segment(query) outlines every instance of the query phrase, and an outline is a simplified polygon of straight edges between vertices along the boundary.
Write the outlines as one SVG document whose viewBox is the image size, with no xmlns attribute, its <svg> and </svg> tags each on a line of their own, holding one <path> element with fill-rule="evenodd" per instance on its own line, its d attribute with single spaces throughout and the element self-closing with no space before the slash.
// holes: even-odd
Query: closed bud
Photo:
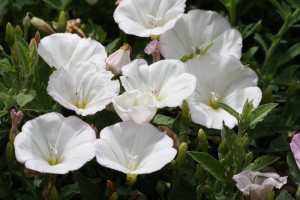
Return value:
<svg viewBox="0 0 300 200">
<path fill-rule="evenodd" d="M 55 186 L 53 185 L 52 184 L 49 195 L 49 200 L 59 200 L 59 195 L 57 190 Z"/>
<path fill-rule="evenodd" d="M 8 22 L 6 26 L 6 32 L 5 39 L 6 43 L 10 46 L 13 46 L 15 41 L 15 31 L 11 24 L 11 23 Z"/>
<path fill-rule="evenodd" d="M 32 52 L 36 50 L 37 48 L 37 46 L 35 38 L 32 38 L 29 44 L 29 48 L 30 52 Z"/>
<path fill-rule="evenodd" d="M 56 28 L 57 32 L 64 33 L 66 31 L 67 21 L 66 15 L 64 11 L 62 11 L 59 16 Z"/>
<path fill-rule="evenodd" d="M 197 164 L 196 169 L 196 175 L 198 179 L 202 182 L 204 182 L 206 178 L 206 174 L 205 170 L 200 166 L 202 165 Z"/>
<path fill-rule="evenodd" d="M 291 96 L 295 94 L 298 88 L 299 89 L 300 88 L 300 84 L 297 82 L 299 81 L 293 80 L 290 84 L 287 91 L 288 96 Z"/>
<path fill-rule="evenodd" d="M 176 164 L 180 166 L 184 165 L 186 161 L 187 151 L 188 147 L 187 143 L 183 142 L 185 143 L 183 143 L 179 146 L 178 155 L 176 159 Z"/>
<path fill-rule="evenodd" d="M 158 181 L 156 187 L 156 191 L 161 195 L 163 195 L 165 192 L 165 188 L 164 184 L 160 181 Z"/>
<path fill-rule="evenodd" d="M 118 200 L 118 194 L 119 193 L 115 192 L 110 196 L 109 200 Z"/>
<path fill-rule="evenodd" d="M 24 30 L 28 30 L 31 24 L 31 21 L 28 13 L 27 13 L 23 20 L 23 24 Z"/>
<path fill-rule="evenodd" d="M 228 151 L 228 149 L 226 144 L 226 140 L 224 139 L 223 139 L 219 146 L 218 150 L 219 158 L 224 158 Z"/>
<path fill-rule="evenodd" d="M 31 23 L 34 27 L 40 31 L 42 31 L 50 35 L 50 34 L 54 34 L 55 32 L 49 25 L 48 23 L 47 23 L 43 20 L 39 18 L 33 16 L 31 19 Z"/>
<path fill-rule="evenodd" d="M 15 34 L 21 36 L 22 38 L 23 32 L 20 26 L 18 24 L 15 29 Z"/>
<path fill-rule="evenodd" d="M 204 189 L 202 185 L 199 185 L 196 189 L 197 196 L 197 200 L 201 200 L 202 198 L 202 196 Z"/>
<path fill-rule="evenodd" d="M 38 46 L 40 42 L 41 40 L 41 39 L 39 31 L 36 32 L 34 37 L 37 44 Z"/>
<path fill-rule="evenodd" d="M 265 199 L 268 200 L 274 200 L 275 196 L 275 195 L 274 191 L 273 191 L 269 193 Z"/>
<path fill-rule="evenodd" d="M 268 86 L 267 88 L 263 90 L 262 99 L 262 104 L 271 102 L 271 99 L 273 91 L 272 86 Z"/>
<path fill-rule="evenodd" d="M 295 194 L 296 197 L 296 200 L 300 200 L 300 186 L 298 186 L 298 188 L 296 192 L 296 196 Z"/>
<path fill-rule="evenodd" d="M 245 157 L 245 160 L 243 166 L 246 167 L 252 162 L 253 158 L 253 153 L 252 152 L 248 152 Z"/>
<path fill-rule="evenodd" d="M 9 168 L 11 167 L 15 159 L 14 148 L 13 143 L 14 142 L 10 141 L 7 143 L 6 150 L 6 161 Z"/>
<path fill-rule="evenodd" d="M 121 68 L 131 62 L 131 60 L 130 58 L 132 53 L 132 49 L 130 45 L 128 44 L 124 44 L 120 49 L 108 56 L 109 57 L 106 60 L 107 67 L 105 68 L 110 71 L 115 75 L 121 74 Z"/>
<path fill-rule="evenodd" d="M 198 142 L 200 151 L 205 152 L 207 152 L 208 148 L 208 141 L 205 133 L 202 128 L 198 131 L 198 135 L 197 139 L 198 137 Z"/>
<path fill-rule="evenodd" d="M 109 195 L 112 196 L 115 191 L 116 193 L 116 190 L 114 185 L 112 181 L 108 180 L 107 181 L 106 185 L 109 192 Z"/>
</svg>

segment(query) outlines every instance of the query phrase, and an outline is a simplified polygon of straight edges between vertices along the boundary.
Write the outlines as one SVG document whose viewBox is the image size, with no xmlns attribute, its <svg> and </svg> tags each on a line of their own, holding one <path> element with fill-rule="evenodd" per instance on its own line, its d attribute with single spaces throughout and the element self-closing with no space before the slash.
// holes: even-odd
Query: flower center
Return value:
<svg viewBox="0 0 300 200">
<path fill-rule="evenodd" d="M 218 94 L 214 92 L 209 92 L 211 93 L 211 97 L 208 101 L 208 105 L 214 109 L 218 109 L 219 107 L 216 103 L 216 102 L 220 102 L 222 101 Z"/>
<path fill-rule="evenodd" d="M 74 103 L 75 106 L 80 109 L 84 109 L 86 107 L 87 103 L 87 102 L 84 98 L 83 92 L 81 91 L 80 91 L 76 92 L 75 100 L 76 99 Z"/>
<path fill-rule="evenodd" d="M 62 162 L 60 158 L 58 156 L 58 151 L 55 149 L 54 144 L 53 146 L 50 142 L 49 144 L 50 150 L 50 158 L 48 159 L 48 163 L 52 166 L 59 164 Z"/>
<path fill-rule="evenodd" d="M 152 95 L 155 96 L 157 101 L 161 101 L 162 99 L 161 95 L 160 97 L 159 95 L 159 91 L 157 89 L 153 89 L 151 92 Z"/>
<path fill-rule="evenodd" d="M 128 164 L 127 168 L 128 166 L 128 169 L 133 170 L 135 170 L 137 166 L 136 167 L 137 163 L 137 157 L 139 156 L 136 155 L 134 156 L 128 153 L 125 154 L 128 156 L 129 159 Z"/>
<path fill-rule="evenodd" d="M 147 16 L 148 18 L 148 22 L 149 28 L 154 28 L 160 26 L 161 23 L 160 23 L 162 19 L 162 17 L 155 17 L 151 15 L 148 14 Z"/>
</svg>

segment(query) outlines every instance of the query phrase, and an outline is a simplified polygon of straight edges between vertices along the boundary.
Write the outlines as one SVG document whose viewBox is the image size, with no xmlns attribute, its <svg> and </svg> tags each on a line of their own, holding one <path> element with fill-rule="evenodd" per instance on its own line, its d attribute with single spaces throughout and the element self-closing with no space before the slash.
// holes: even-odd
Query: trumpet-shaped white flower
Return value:
<svg viewBox="0 0 300 200">
<path fill-rule="evenodd" d="M 231 128 L 237 124 L 237 120 L 231 115 L 224 110 L 218 107 L 214 102 L 221 102 L 226 104 L 233 108 L 237 112 L 241 113 L 246 100 L 250 101 L 253 100 L 253 107 L 258 107 L 262 97 L 262 92 L 257 86 L 258 79 L 256 74 L 250 67 L 244 67 L 239 60 L 231 56 L 222 56 L 208 52 L 207 56 L 195 58 L 187 62 L 186 66 L 188 72 L 196 76 L 197 80 L 197 85 L 195 91 L 187 101 L 190 109 L 192 120 L 196 123 L 203 125 L 209 128 L 223 129 L 223 120 L 227 126 Z"/>
<path fill-rule="evenodd" d="M 274 188 L 275 187 L 279 189 L 280 188 L 287 182 L 287 177 L 281 177 L 276 173 L 263 173 L 256 171 L 247 170 L 233 176 L 233 178 L 236 182 L 236 184 L 239 190 L 244 193 L 249 193 L 250 197 L 250 199 L 257 200 L 264 200 L 267 196 Z"/>
<path fill-rule="evenodd" d="M 94 130 L 86 123 L 74 116 L 71 116 L 66 118 L 58 113 L 49 113 L 38 117 L 25 123 L 20 133 L 15 138 L 14 143 L 16 158 L 20 163 L 25 163 L 26 168 L 43 173 L 60 174 L 64 174 L 70 171 L 76 170 L 83 166 L 86 162 L 90 160 L 95 156 L 93 143 L 97 139 Z"/>
<path fill-rule="evenodd" d="M 174 27 L 175 23 L 181 16 L 184 12 L 185 6 L 185 0 L 126 0 L 122 0 L 118 7 L 116 9 L 114 13 L 114 19 L 118 24 L 120 29 L 126 33 L 142 37 L 148 37 L 154 35 L 160 35 L 166 31 Z"/>
<path fill-rule="evenodd" d="M 138 90 L 142 93 L 151 93 L 154 97 L 153 104 L 159 108 L 166 107 L 172 107 L 181 105 L 182 101 L 187 98 L 192 94 L 195 89 L 196 83 L 196 79 L 192 74 L 186 73 L 184 65 L 181 61 L 177 60 L 165 60 L 159 61 L 149 66 L 148 65 L 145 60 L 138 59 L 123 67 L 122 70 L 123 74 L 120 78 L 124 87 L 126 91 Z"/>
<path fill-rule="evenodd" d="M 123 121 L 132 120 L 139 124 L 145 122 L 149 122 L 154 116 L 156 112 L 157 108 L 154 104 L 153 101 L 154 97 L 152 94 L 146 93 L 141 94 L 138 90 L 134 90 L 132 91 L 126 92 L 119 96 L 112 99 L 115 111 L 116 111 Z"/>
<path fill-rule="evenodd" d="M 85 116 L 94 114 L 98 111 L 100 111 L 105 108 L 105 106 L 111 102 L 112 98 L 119 94 L 120 86 L 118 80 L 112 81 L 113 74 L 111 72 L 99 69 L 97 67 L 84 62 L 80 62 L 70 66 L 69 68 L 62 68 L 57 70 L 52 73 L 49 79 L 47 90 L 49 94 L 52 98 L 63 106 L 68 109 L 73 110 L 79 115 Z"/>
<path fill-rule="evenodd" d="M 45 37 L 41 40 L 37 50 L 39 54 L 45 61 L 50 67 L 54 67 L 57 69 L 64 67 L 67 67 L 72 64 L 82 61 L 97 65 L 98 66 L 104 66 L 105 69 L 105 61 L 107 54 L 104 47 L 98 42 L 94 40 L 85 38 L 80 38 L 77 34 L 65 33 L 57 33 Z"/>
<path fill-rule="evenodd" d="M 106 167 L 128 174 L 142 174 L 151 173 L 160 169 L 168 163 L 172 161 L 177 152 L 173 147 L 172 149 L 173 143 L 172 139 L 152 125 L 147 123 L 137 124 L 132 121 L 124 121 L 126 122 L 121 122 L 103 129 L 100 134 L 100 139 L 95 140 L 95 152 L 98 163 Z"/>
<path fill-rule="evenodd" d="M 241 35 L 237 30 L 232 28 L 225 18 L 213 11 L 197 10 L 193 10 L 188 12 L 188 14 L 183 15 L 181 19 L 178 20 L 173 29 L 168 31 L 161 35 L 160 40 L 160 49 L 161 53 L 165 58 L 170 59 L 180 59 L 184 57 L 190 58 L 194 57 L 198 54 L 205 54 L 206 51 L 213 52 L 222 55 L 231 55 L 239 58 L 241 57 L 242 39 Z"/>
<path fill-rule="evenodd" d="M 298 133 L 294 135 L 290 144 L 290 147 L 295 159 L 297 165 L 300 170 L 300 133 Z"/>
</svg>

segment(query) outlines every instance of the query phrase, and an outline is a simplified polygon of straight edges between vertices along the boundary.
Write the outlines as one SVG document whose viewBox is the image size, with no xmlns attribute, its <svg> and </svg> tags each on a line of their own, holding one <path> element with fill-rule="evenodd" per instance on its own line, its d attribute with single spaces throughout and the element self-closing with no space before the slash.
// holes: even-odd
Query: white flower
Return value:
<svg viewBox="0 0 300 200">
<path fill-rule="evenodd" d="M 49 79 L 47 90 L 49 94 L 52 98 L 63 106 L 68 109 L 73 110 L 79 115 L 85 116 L 94 114 L 98 111 L 100 111 L 105 108 L 105 106 L 111 102 L 112 98 L 119 94 L 120 86 L 118 80 L 112 81 L 113 74 L 111 72 L 103 70 L 99 70 L 96 66 L 90 65 L 89 63 L 81 62 L 70 66 L 69 68 L 62 68 L 57 70 L 52 73 Z"/>
<path fill-rule="evenodd" d="M 253 100 L 253 107 L 258 107 L 262 97 L 262 92 L 257 86 L 258 79 L 256 73 L 251 68 L 243 66 L 239 60 L 231 56 L 222 56 L 208 52 L 207 55 L 203 57 L 198 57 L 191 60 L 186 63 L 187 71 L 197 77 L 197 85 L 195 91 L 187 101 L 190 109 L 192 120 L 196 123 L 203 125 L 209 128 L 219 129 L 223 129 L 223 120 L 228 127 L 232 128 L 237 124 L 237 120 L 231 115 L 224 110 L 218 107 L 214 102 L 222 102 L 228 105 L 241 114 L 244 105 L 247 99 L 250 101 Z"/>
<path fill-rule="evenodd" d="M 45 61 L 50 67 L 54 67 L 57 69 L 68 66 L 73 63 L 73 64 L 81 61 L 88 62 L 100 66 L 105 66 L 105 61 L 107 54 L 104 47 L 98 42 L 94 40 L 85 38 L 80 38 L 77 34 L 65 33 L 57 33 L 43 38 L 40 42 L 38 49 L 39 54 Z"/>
<path fill-rule="evenodd" d="M 175 156 L 177 151 L 172 147 L 173 143 L 172 139 L 152 125 L 147 123 L 137 124 L 132 121 L 128 121 L 124 122 L 121 122 L 103 129 L 100 134 L 100 139 L 95 140 L 95 152 L 98 163 L 106 167 L 128 174 L 142 174 L 151 173 L 160 169 L 168 163 L 172 161 Z"/>
<path fill-rule="evenodd" d="M 232 28 L 226 19 L 217 13 L 213 11 L 197 10 L 193 10 L 188 12 L 188 14 L 183 15 L 181 19 L 178 20 L 173 29 L 166 32 L 160 36 L 160 49 L 161 53 L 165 58 L 170 59 L 180 59 L 186 56 L 190 58 L 194 57 L 198 54 L 205 54 L 205 51 L 214 52 L 221 55 L 231 55 L 237 58 L 241 58 L 242 39 L 241 35 L 237 30 Z"/>
<path fill-rule="evenodd" d="M 115 75 L 117 75 L 121 73 L 121 68 L 127 64 L 131 62 L 130 55 L 132 50 L 129 44 L 124 44 L 120 49 L 108 56 L 108 57 L 106 60 L 106 65 L 107 65 L 106 69 L 110 71 Z"/>
<path fill-rule="evenodd" d="M 145 122 L 149 122 L 154 116 L 156 112 L 157 108 L 153 103 L 154 96 L 148 93 L 144 93 L 142 95 L 138 90 L 134 90 L 132 91 L 126 92 L 119 96 L 112 99 L 115 111 L 116 111 L 123 121 L 132 120 L 139 124 Z"/>
<path fill-rule="evenodd" d="M 291 150 L 293 154 L 297 165 L 300 170 L 300 133 L 298 133 L 294 135 L 291 141 L 290 146 Z"/>
<path fill-rule="evenodd" d="M 184 12 L 185 6 L 185 0 L 122 0 L 118 7 L 116 9 L 114 13 L 114 19 L 118 24 L 120 29 L 126 33 L 142 37 L 148 37 L 154 35 L 160 35 L 166 31 L 174 27 L 175 23 L 181 16 Z"/>
<path fill-rule="evenodd" d="M 233 176 L 233 179 L 237 182 L 236 184 L 240 191 L 244 193 L 248 193 L 249 191 L 250 198 L 254 200 L 264 200 L 267 196 L 274 188 L 275 187 L 279 189 L 280 188 L 287 182 L 287 176 L 283 177 L 281 177 L 276 173 L 263 173 L 256 171 L 255 171 L 248 170 L 244 171 L 239 174 Z"/>
<path fill-rule="evenodd" d="M 49 113 L 38 117 L 25 123 L 21 132 L 16 137 L 14 143 L 16 158 L 21 163 L 25 163 L 26 168 L 37 171 L 41 173 L 64 174 L 70 171 L 76 170 L 83 166 L 86 162 L 90 160 L 95 156 L 93 142 L 97 139 L 94 130 L 86 123 L 74 116 L 71 116 L 66 118 L 58 113 Z"/>
<path fill-rule="evenodd" d="M 137 90 L 143 93 L 148 93 L 152 94 L 155 98 L 153 103 L 159 108 L 167 106 L 169 107 L 180 106 L 183 100 L 189 97 L 193 93 L 196 84 L 196 80 L 194 76 L 188 73 L 186 73 L 184 65 L 181 61 L 177 60 L 165 60 L 159 61 L 149 66 L 148 65 L 145 60 L 137 59 L 122 68 L 123 76 L 120 77 L 122 84 L 126 91 Z"/>
</svg>

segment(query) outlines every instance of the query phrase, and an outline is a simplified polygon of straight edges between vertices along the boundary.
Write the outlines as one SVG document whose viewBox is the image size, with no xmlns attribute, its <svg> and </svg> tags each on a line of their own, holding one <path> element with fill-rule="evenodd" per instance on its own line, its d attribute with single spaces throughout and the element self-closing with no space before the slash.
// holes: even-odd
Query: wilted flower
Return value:
<svg viewBox="0 0 300 200">
<path fill-rule="evenodd" d="M 290 144 L 291 151 L 292 151 L 297 165 L 300 170 L 300 133 L 294 135 Z"/>
<path fill-rule="evenodd" d="M 172 147 L 173 143 L 172 139 L 152 125 L 147 123 L 137 124 L 132 121 L 128 121 L 124 122 L 121 122 L 105 128 L 101 132 L 100 139 L 95 140 L 95 152 L 98 163 L 106 167 L 128 174 L 142 174 L 151 173 L 160 169 L 168 163 L 172 161 L 175 156 L 177 151 Z"/>
<path fill-rule="evenodd" d="M 148 93 L 141 93 L 137 90 L 133 90 L 133 91 L 126 92 L 119 96 L 112 99 L 113 104 L 115 110 L 120 117 L 123 121 L 132 120 L 139 124 L 145 122 L 149 122 L 154 116 L 156 112 L 157 108 L 154 104 L 153 99 L 155 98 L 152 94 Z"/>
<path fill-rule="evenodd" d="M 153 40 L 148 44 L 147 44 L 146 48 L 144 50 L 145 53 L 149 55 L 152 55 L 153 59 L 153 62 L 156 62 L 160 60 L 160 55 L 159 44 L 160 44 L 157 40 Z"/>
<path fill-rule="evenodd" d="M 94 131 L 89 124 L 74 116 L 71 116 L 66 118 L 58 113 L 49 113 L 38 117 L 25 123 L 20 133 L 16 137 L 14 143 L 16 158 L 21 163 L 25 163 L 26 168 L 43 173 L 60 174 L 64 174 L 70 171 L 76 170 L 83 166 L 86 162 L 90 160 L 95 156 L 93 144 L 96 138 Z"/>
<path fill-rule="evenodd" d="M 159 0 L 122 0 L 119 4 L 114 13 L 114 18 L 120 29 L 126 33 L 142 37 L 149 37 L 154 35 L 160 35 L 166 31 L 174 27 L 175 23 L 181 16 L 184 12 L 185 4 L 185 0 L 174 0 L 170 1 L 164 0 L 163 1 Z"/>
<path fill-rule="evenodd" d="M 196 84 L 196 80 L 194 76 L 190 74 L 185 71 L 184 65 L 181 61 L 175 60 L 165 60 L 159 61 L 149 66 L 146 61 L 141 59 L 137 59 L 122 68 L 123 76 L 120 77 L 122 84 L 126 91 L 138 90 L 141 93 L 149 93 L 155 97 L 153 103 L 156 107 L 160 108 L 168 106 L 168 107 L 172 107 L 181 105 L 182 101 L 190 96 L 193 92 Z"/>
<path fill-rule="evenodd" d="M 253 100 L 253 106 L 257 107 L 261 101 L 262 93 L 257 84 L 258 79 L 256 74 L 250 67 L 244 67 L 239 60 L 231 56 L 221 56 L 213 53 L 209 53 L 203 57 L 198 57 L 187 62 L 186 66 L 188 72 L 194 75 L 197 79 L 197 85 L 195 91 L 187 101 L 189 106 L 192 119 L 194 122 L 205 126 L 209 128 L 222 129 L 223 127 L 223 121 L 228 127 L 232 128 L 237 124 L 237 120 L 231 115 L 216 105 L 216 102 L 221 102 L 226 104 L 233 108 L 237 112 L 241 113 L 244 105 L 247 100 L 249 101 Z"/>
<path fill-rule="evenodd" d="M 267 196 L 274 188 L 275 187 L 279 189 L 280 188 L 287 182 L 287 176 L 283 177 L 281 177 L 276 173 L 263 173 L 256 171 L 247 170 L 233 176 L 233 179 L 237 182 L 236 184 L 239 190 L 244 193 L 249 193 L 250 197 L 251 200 L 264 200 Z"/>
<path fill-rule="evenodd" d="M 174 28 L 166 32 L 160 36 L 160 51 L 163 56 L 168 59 L 180 59 L 187 60 L 199 55 L 204 55 L 207 51 L 216 53 L 222 55 L 231 55 L 237 58 L 241 58 L 242 38 L 240 34 L 237 30 L 232 28 L 226 19 L 214 11 L 197 10 L 193 10 L 182 16 L 182 18 L 177 21 Z"/>
<path fill-rule="evenodd" d="M 108 57 L 106 60 L 106 65 L 107 65 L 106 69 L 110 71 L 115 75 L 117 75 L 121 73 L 121 68 L 127 64 L 131 62 L 130 55 L 131 57 L 131 52 L 132 50 L 130 45 L 128 44 L 124 44 L 120 49 L 108 56 Z"/>
<path fill-rule="evenodd" d="M 14 137 L 19 133 L 18 126 L 21 122 L 23 114 L 22 111 L 15 112 L 17 111 L 14 109 L 12 109 L 10 113 L 11 118 L 12 122 L 12 124 L 10 132 L 10 140 L 13 141 Z"/>
<path fill-rule="evenodd" d="M 63 106 L 68 109 L 73 110 L 79 115 L 85 116 L 94 114 L 98 111 L 103 110 L 107 104 L 111 103 L 112 98 L 118 95 L 120 89 L 120 85 L 118 80 L 110 80 L 114 75 L 110 72 L 102 69 L 98 69 L 97 66 L 91 65 L 89 63 L 81 62 L 70 66 L 69 68 L 62 68 L 57 70 L 52 73 L 49 79 L 47 90 L 49 94 L 52 98 Z"/>
<path fill-rule="evenodd" d="M 88 62 L 100 66 L 105 66 L 105 61 L 107 54 L 104 47 L 100 43 L 95 40 L 84 38 L 80 38 L 77 34 L 65 33 L 57 33 L 43 38 L 40 42 L 38 49 L 39 54 L 45 61 L 50 67 L 54 67 L 57 69 L 64 67 L 68 67 L 69 65 L 74 64 L 81 61 Z"/>
</svg>

